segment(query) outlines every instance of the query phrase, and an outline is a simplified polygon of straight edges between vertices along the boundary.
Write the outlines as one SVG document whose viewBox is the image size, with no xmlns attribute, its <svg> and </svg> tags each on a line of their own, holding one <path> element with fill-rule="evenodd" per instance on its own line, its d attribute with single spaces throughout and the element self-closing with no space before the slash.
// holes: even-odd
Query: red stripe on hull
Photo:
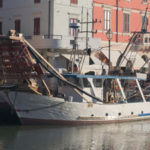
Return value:
<svg viewBox="0 0 150 150">
<path fill-rule="evenodd" d="M 23 126 L 24 125 L 59 125 L 57 126 L 61 125 L 65 126 L 66 125 L 72 126 L 77 125 L 89 125 L 104 124 L 117 123 L 130 122 L 139 121 L 146 120 L 150 120 L 150 117 L 142 117 L 138 118 L 131 119 L 117 120 L 105 120 L 101 121 L 103 120 L 99 121 L 84 121 L 78 120 L 74 121 L 64 120 L 49 120 L 39 119 L 23 118 L 20 119 Z"/>
</svg>

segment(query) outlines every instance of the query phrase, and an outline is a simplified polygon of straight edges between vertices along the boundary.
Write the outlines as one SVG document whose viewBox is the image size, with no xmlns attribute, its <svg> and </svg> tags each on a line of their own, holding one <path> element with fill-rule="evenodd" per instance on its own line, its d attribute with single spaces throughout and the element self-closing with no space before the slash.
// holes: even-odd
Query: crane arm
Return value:
<svg viewBox="0 0 150 150">
<path fill-rule="evenodd" d="M 137 35 L 135 31 L 132 36 L 129 41 L 129 42 L 126 47 L 124 51 L 119 57 L 116 64 L 116 68 L 118 68 L 120 65 L 124 57 L 125 55 L 126 57 L 126 55 L 129 51 L 130 49 L 129 48 L 133 40 L 136 36 Z"/>
</svg>

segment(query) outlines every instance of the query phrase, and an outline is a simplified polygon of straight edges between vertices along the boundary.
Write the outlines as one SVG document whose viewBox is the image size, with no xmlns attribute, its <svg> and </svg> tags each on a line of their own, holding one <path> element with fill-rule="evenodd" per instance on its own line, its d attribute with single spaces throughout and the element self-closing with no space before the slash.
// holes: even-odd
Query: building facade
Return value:
<svg viewBox="0 0 150 150">
<path fill-rule="evenodd" d="M 146 20 L 144 24 L 143 23 L 144 18 L 146 9 L 150 0 L 27 0 L 13 0 L 13 4 L 11 0 L 0 0 L 0 34 L 7 34 L 8 30 L 13 29 L 19 32 L 23 33 L 24 37 L 36 48 L 40 50 L 43 55 L 48 59 L 52 57 L 51 53 L 56 50 L 73 49 L 73 41 L 76 35 L 76 30 L 70 27 L 70 23 L 78 23 L 80 32 L 78 32 L 78 37 L 77 41 L 78 45 L 78 49 L 82 50 L 88 47 L 94 49 L 101 49 L 106 50 L 108 55 L 108 40 L 106 36 L 106 32 L 110 29 L 112 30 L 113 34 L 111 42 L 111 50 L 116 50 L 123 51 L 125 48 L 131 36 L 133 31 L 141 31 L 142 26 L 148 30 L 146 31 L 150 31 L 150 24 L 148 23 L 150 19 L 150 7 L 146 15 Z M 146 41 L 150 41 L 150 37 L 148 37 Z M 93 23 L 92 24 L 93 20 L 98 22 Z M 92 31 L 97 31 L 96 33 L 92 33 Z M 91 22 L 87 26 L 87 22 Z M 87 29 L 89 32 L 87 36 Z"/>
<path fill-rule="evenodd" d="M 0 0 L 0 34 L 7 34 L 8 30 L 13 29 L 20 33 L 21 32 L 29 42 L 39 49 L 48 49 L 52 48 L 65 49 L 72 49 L 72 42 L 75 36 L 75 29 L 69 27 L 70 23 L 75 23 L 80 22 L 80 31 L 86 31 L 86 24 L 82 23 L 87 21 L 87 10 L 88 12 L 88 21 L 92 21 L 93 15 L 93 5 L 92 0 L 20 0 L 13 0 L 13 4 L 11 0 Z M 86 34 L 82 32 L 81 34 L 79 31 L 78 36 L 79 36 L 78 41 L 79 45 L 79 49 L 85 49 L 86 45 L 85 44 Z M 92 34 L 88 34 L 89 40 L 89 47 L 95 46 L 100 43 L 100 40 L 93 41 Z M 93 24 L 88 24 L 88 31 L 92 31 Z M 97 42 L 97 44 L 94 43 Z"/>
<path fill-rule="evenodd" d="M 143 23 L 144 18 L 147 6 L 150 1 L 148 0 L 93 0 L 93 15 L 94 19 L 100 19 L 101 23 L 94 24 L 94 30 L 95 28 L 98 32 L 96 34 L 92 35 L 97 38 L 101 38 L 102 42 L 102 45 L 105 47 L 107 44 L 108 38 L 107 40 L 106 33 L 109 28 L 113 32 L 112 43 L 113 44 L 112 48 L 115 49 L 121 49 L 128 43 L 133 31 L 141 31 L 142 28 L 147 29 L 148 33 L 150 30 L 150 24 L 148 23 L 150 19 L 150 8 L 149 6 L 148 10 L 144 24 Z"/>
</svg>

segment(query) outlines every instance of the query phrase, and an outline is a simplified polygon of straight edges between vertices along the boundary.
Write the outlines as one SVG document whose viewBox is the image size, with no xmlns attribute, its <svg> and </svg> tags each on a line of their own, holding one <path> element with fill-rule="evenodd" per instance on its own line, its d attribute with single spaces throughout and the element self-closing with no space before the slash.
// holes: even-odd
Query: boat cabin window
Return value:
<svg viewBox="0 0 150 150">
<path fill-rule="evenodd" d="M 83 78 L 83 83 L 84 87 L 91 87 L 91 86 L 88 80 L 86 79 L 88 78 Z"/>
<path fill-rule="evenodd" d="M 102 87 L 102 79 L 93 79 L 93 83 L 95 87 Z"/>
<path fill-rule="evenodd" d="M 74 84 L 79 85 L 77 86 L 81 86 L 81 82 L 79 78 L 75 78 L 74 80 Z"/>
<path fill-rule="evenodd" d="M 136 96 L 132 96 L 129 98 L 127 100 L 128 103 L 132 103 L 143 102 L 143 101 L 140 95 L 134 95 Z"/>
<path fill-rule="evenodd" d="M 145 41 L 145 43 L 148 43 L 148 38 L 146 36 Z"/>
</svg>

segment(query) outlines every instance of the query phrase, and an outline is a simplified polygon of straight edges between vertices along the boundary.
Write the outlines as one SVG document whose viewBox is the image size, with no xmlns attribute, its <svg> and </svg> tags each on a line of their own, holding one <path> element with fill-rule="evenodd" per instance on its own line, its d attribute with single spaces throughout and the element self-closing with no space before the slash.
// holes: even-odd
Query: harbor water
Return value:
<svg viewBox="0 0 150 150">
<path fill-rule="evenodd" d="M 113 124 L 90 126 L 65 127 L 37 126 L 0 126 L 0 150 L 134 150 L 132 149 L 141 150 L 150 150 L 150 121 L 144 121 L 142 122 L 125 123 L 119 124 Z"/>
</svg>

